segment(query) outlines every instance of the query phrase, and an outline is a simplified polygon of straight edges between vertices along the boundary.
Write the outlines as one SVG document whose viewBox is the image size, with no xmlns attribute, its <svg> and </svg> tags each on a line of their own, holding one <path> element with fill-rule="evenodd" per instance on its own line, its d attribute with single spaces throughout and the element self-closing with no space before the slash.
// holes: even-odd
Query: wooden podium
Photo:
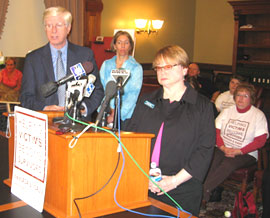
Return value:
<svg viewBox="0 0 270 218">
<path fill-rule="evenodd" d="M 49 112 L 48 115 L 49 125 L 48 136 L 49 140 L 48 153 L 48 173 L 44 209 L 56 217 L 65 218 L 79 217 L 76 207 L 73 201 L 76 198 L 85 197 L 94 193 L 104 186 L 113 173 L 117 163 L 119 153 L 117 152 L 118 142 L 111 134 L 103 132 L 87 132 L 80 137 L 74 148 L 69 148 L 69 144 L 75 134 L 70 133 L 61 135 L 56 135 L 57 128 L 51 121 L 53 116 L 61 116 L 62 114 Z M 125 158 L 125 167 L 119 185 L 116 196 L 117 200 L 121 206 L 131 209 L 146 206 L 151 204 L 148 198 L 148 179 L 138 168 L 124 150 Z M 76 201 L 83 217 L 94 217 L 117 212 L 122 211 L 114 201 L 114 190 L 122 167 L 123 159 L 120 152 L 120 162 L 115 175 L 105 188 L 95 195 L 86 199 Z M 145 172 L 149 171 L 150 152 L 151 138 L 155 135 L 151 134 L 124 132 L 121 135 L 121 140 L 130 153 Z M 9 140 L 9 179 L 5 180 L 5 184 L 11 184 L 14 146 L 14 120 L 12 116 L 10 121 L 12 136 Z"/>
</svg>

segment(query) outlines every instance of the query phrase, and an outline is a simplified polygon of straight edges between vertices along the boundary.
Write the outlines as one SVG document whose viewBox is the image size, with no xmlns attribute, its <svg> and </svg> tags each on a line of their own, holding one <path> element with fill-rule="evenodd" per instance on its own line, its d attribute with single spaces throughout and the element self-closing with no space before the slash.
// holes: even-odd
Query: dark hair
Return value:
<svg viewBox="0 0 270 218">
<path fill-rule="evenodd" d="M 237 95 L 239 91 L 245 91 L 249 92 L 252 106 L 255 103 L 256 99 L 256 91 L 254 86 L 248 83 L 243 83 L 239 85 L 238 86 L 236 89 L 234 93 L 234 101 L 236 97 L 236 95 Z"/>
<path fill-rule="evenodd" d="M 114 51 L 115 51 L 114 46 L 115 45 L 117 40 L 119 36 L 123 35 L 127 36 L 128 40 L 129 38 L 130 47 L 129 54 L 130 56 L 133 52 L 134 46 L 134 42 L 131 36 L 128 32 L 124 31 L 119 30 L 121 31 L 116 32 L 112 40 L 111 45 L 111 50 Z"/>
<path fill-rule="evenodd" d="M 237 74 L 233 74 L 230 79 L 230 81 L 233 79 L 237 79 L 240 83 L 245 82 L 245 78 L 242 76 Z"/>
<path fill-rule="evenodd" d="M 12 57 L 8 57 L 5 61 L 5 65 L 7 62 L 7 61 L 12 60 L 15 66 L 16 66 L 16 59 Z"/>
</svg>

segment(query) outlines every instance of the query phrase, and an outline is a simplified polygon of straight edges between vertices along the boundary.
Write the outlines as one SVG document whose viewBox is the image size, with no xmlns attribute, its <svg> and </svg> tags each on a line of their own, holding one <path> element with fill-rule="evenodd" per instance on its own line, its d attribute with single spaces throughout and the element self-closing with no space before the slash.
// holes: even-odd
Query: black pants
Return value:
<svg viewBox="0 0 270 218">
<path fill-rule="evenodd" d="M 269 169 L 264 172 L 262 184 L 262 195 L 263 211 L 262 218 L 269 218 L 270 216 L 270 171 Z"/>
<path fill-rule="evenodd" d="M 211 163 L 206 179 L 204 183 L 204 188 L 203 199 L 207 201 L 209 201 L 211 192 L 219 185 L 235 170 L 243 167 L 252 165 L 252 164 L 256 163 L 256 159 L 252 156 L 247 154 L 243 155 L 236 156 L 235 158 L 230 158 L 226 157 L 222 151 L 218 148 L 215 148 L 212 162 Z"/>
<path fill-rule="evenodd" d="M 202 183 L 197 180 L 192 178 L 186 182 L 177 187 L 177 188 L 170 191 L 168 193 L 182 208 L 184 210 L 190 213 L 195 216 L 199 215 L 201 201 L 202 199 L 202 190 L 203 186 Z M 149 191 L 149 197 L 155 198 L 155 199 L 163 202 L 174 207 L 178 207 L 174 204 L 174 202 L 170 200 L 170 198 L 164 194 L 159 196 Z"/>
</svg>

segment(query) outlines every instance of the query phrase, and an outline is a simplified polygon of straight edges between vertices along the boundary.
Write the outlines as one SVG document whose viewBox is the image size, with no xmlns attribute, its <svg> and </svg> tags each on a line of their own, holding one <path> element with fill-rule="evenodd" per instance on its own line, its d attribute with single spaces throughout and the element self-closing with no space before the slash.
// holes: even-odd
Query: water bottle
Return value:
<svg viewBox="0 0 270 218">
<path fill-rule="evenodd" d="M 160 168 L 158 168 L 155 162 L 152 162 L 151 165 L 151 170 L 150 168 L 149 174 L 152 180 L 156 182 L 159 182 L 162 178 L 162 176 Z"/>
</svg>

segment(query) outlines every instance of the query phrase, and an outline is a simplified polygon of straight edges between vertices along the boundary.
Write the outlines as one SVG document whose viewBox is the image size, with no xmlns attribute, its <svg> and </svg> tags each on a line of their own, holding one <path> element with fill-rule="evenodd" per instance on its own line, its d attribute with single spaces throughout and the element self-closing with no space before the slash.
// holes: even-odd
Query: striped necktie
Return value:
<svg viewBox="0 0 270 218">
<path fill-rule="evenodd" d="M 61 79 L 62 78 L 66 75 L 63 62 L 62 59 L 62 53 L 59 49 L 58 51 L 58 55 L 56 65 L 57 80 Z M 64 84 L 58 87 L 58 92 L 59 106 L 65 106 L 65 97 L 66 85 Z"/>
</svg>

